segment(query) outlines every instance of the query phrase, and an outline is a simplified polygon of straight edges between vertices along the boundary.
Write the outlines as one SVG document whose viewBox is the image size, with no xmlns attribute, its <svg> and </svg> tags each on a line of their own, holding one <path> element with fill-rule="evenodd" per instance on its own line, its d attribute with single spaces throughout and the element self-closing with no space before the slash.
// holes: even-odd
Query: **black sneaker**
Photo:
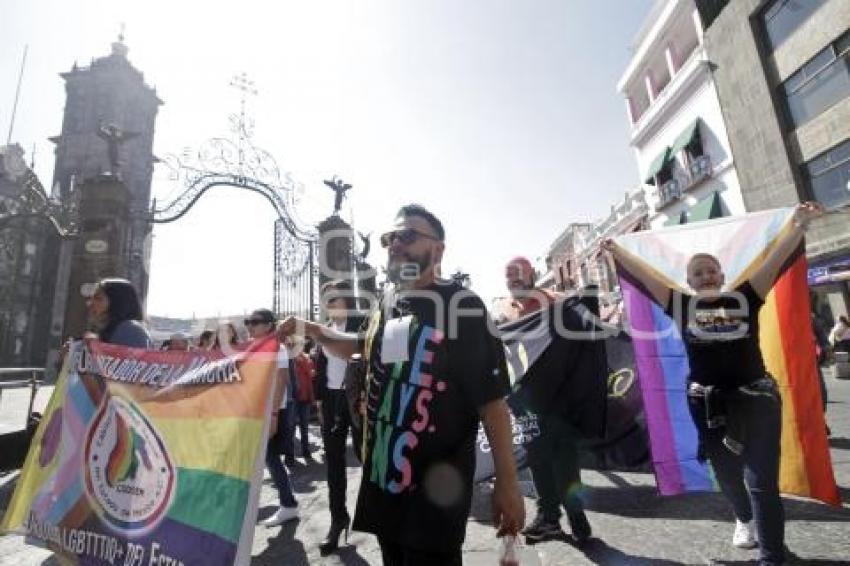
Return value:
<svg viewBox="0 0 850 566">
<path fill-rule="evenodd" d="M 579 545 L 585 544 L 591 535 L 591 527 L 583 510 L 573 511 L 567 513 L 568 519 L 573 537 Z"/>
<path fill-rule="evenodd" d="M 549 520 L 539 514 L 532 523 L 521 532 L 527 539 L 528 543 L 535 543 L 560 538 L 565 536 L 558 521 Z"/>
</svg>

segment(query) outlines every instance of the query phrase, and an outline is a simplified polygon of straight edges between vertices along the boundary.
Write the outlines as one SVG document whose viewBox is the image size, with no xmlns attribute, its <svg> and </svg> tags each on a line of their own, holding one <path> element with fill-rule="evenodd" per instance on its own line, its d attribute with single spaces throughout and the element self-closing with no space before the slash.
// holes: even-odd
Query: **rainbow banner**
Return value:
<svg viewBox="0 0 850 566">
<path fill-rule="evenodd" d="M 833 474 L 824 422 L 811 325 L 806 260 L 801 249 L 785 265 L 759 314 L 760 344 L 767 369 L 778 383 L 782 399 L 782 424 L 780 486 L 782 492 L 811 498 L 838 505 L 840 498 Z M 663 496 L 695 491 L 716 490 L 716 483 L 710 465 L 697 459 L 697 432 L 687 407 L 686 384 L 689 367 L 684 345 L 675 324 L 622 265 L 617 265 L 618 273 L 629 320 L 649 433 L 652 457 L 658 488 Z M 617 238 L 616 243 L 620 250 L 643 262 L 673 289 L 687 292 L 686 273 L 687 260 L 695 253 L 706 252 L 718 257 L 726 276 L 727 288 L 734 289 L 748 277 L 773 248 L 780 237 L 792 228 L 793 209 L 779 209 L 631 234 Z"/>
<path fill-rule="evenodd" d="M 0 530 L 27 535 L 29 542 L 43 545 L 76 564 L 144 565 L 153 564 L 245 564 L 249 562 L 261 479 L 278 342 L 273 337 L 231 357 L 209 352 L 161 352 L 128 348 L 92 341 L 73 344 L 33 442 Z"/>
</svg>

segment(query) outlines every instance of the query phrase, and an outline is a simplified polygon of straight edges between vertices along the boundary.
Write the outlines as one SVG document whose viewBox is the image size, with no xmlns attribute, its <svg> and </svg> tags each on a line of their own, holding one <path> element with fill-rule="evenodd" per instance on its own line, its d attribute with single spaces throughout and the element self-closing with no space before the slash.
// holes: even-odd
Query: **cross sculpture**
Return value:
<svg viewBox="0 0 850 566">
<path fill-rule="evenodd" d="M 335 192 L 334 210 L 332 215 L 338 215 L 346 192 L 352 188 L 352 184 L 345 184 L 340 178 L 339 180 L 335 175 L 332 180 L 323 180 L 324 184 L 330 188 Z"/>
<path fill-rule="evenodd" d="M 138 132 L 125 132 L 113 124 L 109 124 L 100 127 L 96 134 L 107 143 L 110 168 L 109 173 L 117 177 L 120 176 L 120 164 L 119 149 L 122 144 L 140 135 Z"/>
</svg>

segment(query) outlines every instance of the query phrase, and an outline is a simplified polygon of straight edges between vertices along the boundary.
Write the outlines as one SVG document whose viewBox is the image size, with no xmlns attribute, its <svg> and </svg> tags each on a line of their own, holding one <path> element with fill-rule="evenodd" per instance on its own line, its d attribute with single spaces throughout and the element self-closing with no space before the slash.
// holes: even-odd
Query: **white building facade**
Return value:
<svg viewBox="0 0 850 566">
<path fill-rule="evenodd" d="M 631 124 L 630 143 L 634 149 L 641 181 L 645 188 L 650 228 L 672 225 L 743 213 L 745 208 L 710 63 L 703 44 L 703 25 L 694 0 L 658 0 L 648 16 L 635 42 L 634 55 L 616 87 L 626 98 L 627 113 Z"/>
</svg>

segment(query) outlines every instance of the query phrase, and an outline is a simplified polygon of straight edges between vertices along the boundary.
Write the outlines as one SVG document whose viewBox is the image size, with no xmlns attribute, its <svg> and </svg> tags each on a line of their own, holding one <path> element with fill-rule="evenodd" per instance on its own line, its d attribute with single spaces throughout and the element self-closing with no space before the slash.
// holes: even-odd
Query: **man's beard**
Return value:
<svg viewBox="0 0 850 566">
<path fill-rule="evenodd" d="M 389 259 L 387 269 L 387 277 L 390 282 L 399 285 L 403 285 L 418 280 L 425 271 L 431 266 L 432 254 L 428 251 L 418 258 L 408 254 L 400 254 L 401 257 Z"/>
<path fill-rule="evenodd" d="M 520 299 L 528 297 L 533 290 L 534 290 L 534 286 L 529 284 L 521 284 L 523 285 L 509 287 L 509 291 L 511 295 L 514 299 Z"/>
</svg>

